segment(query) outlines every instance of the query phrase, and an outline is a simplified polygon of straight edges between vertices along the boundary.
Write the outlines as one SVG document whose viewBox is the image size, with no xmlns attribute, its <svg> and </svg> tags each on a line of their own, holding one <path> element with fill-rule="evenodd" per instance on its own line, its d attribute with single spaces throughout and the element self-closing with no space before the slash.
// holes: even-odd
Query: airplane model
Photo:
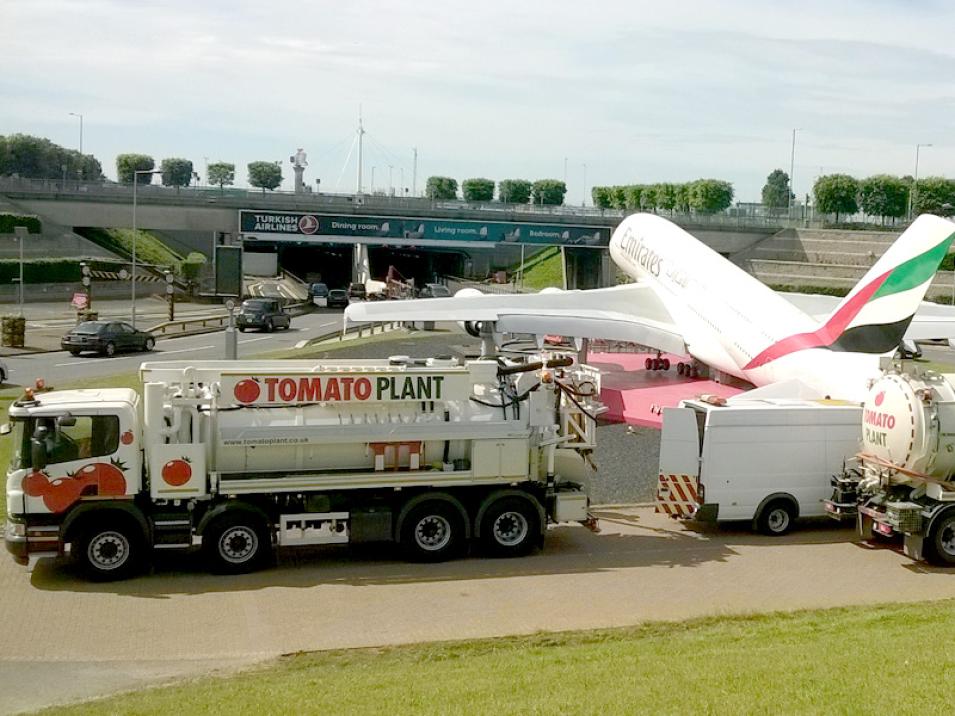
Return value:
<svg viewBox="0 0 955 716">
<path fill-rule="evenodd" d="M 650 213 L 627 216 L 611 237 L 609 249 L 615 264 L 638 283 L 608 288 L 522 295 L 472 295 L 379 304 L 353 303 L 345 312 L 345 322 L 402 321 L 463 321 L 493 324 L 494 332 L 546 334 L 630 341 L 669 353 L 690 356 L 695 362 L 761 387 L 795 379 L 824 396 L 861 401 L 869 378 L 878 377 L 880 356 L 892 354 L 902 341 L 955 234 L 955 223 L 932 215 L 919 216 L 824 320 L 818 320 L 750 275 L 665 218 Z M 919 323 L 920 336 L 955 337 L 955 322 L 942 316 L 929 316 Z"/>
</svg>

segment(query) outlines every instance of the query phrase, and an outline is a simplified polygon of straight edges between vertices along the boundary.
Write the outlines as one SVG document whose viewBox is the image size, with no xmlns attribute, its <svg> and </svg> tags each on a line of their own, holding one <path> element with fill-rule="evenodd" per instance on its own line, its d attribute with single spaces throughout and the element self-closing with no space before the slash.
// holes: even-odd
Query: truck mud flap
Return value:
<svg viewBox="0 0 955 716">
<path fill-rule="evenodd" d="M 660 473 L 658 477 L 658 487 L 656 499 L 655 512 L 666 514 L 672 517 L 681 517 L 688 518 L 693 516 L 699 507 L 698 485 L 696 476 L 684 474 L 666 474 Z"/>
</svg>

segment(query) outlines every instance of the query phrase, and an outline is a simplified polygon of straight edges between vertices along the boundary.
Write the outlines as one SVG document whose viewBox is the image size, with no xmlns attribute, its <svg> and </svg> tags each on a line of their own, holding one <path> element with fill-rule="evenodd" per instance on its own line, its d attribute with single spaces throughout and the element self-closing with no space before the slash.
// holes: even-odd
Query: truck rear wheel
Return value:
<svg viewBox="0 0 955 716">
<path fill-rule="evenodd" d="M 124 522 L 91 526 L 82 530 L 73 545 L 72 556 L 86 576 L 92 581 L 111 581 L 129 578 L 142 567 L 143 543 L 142 536 L 136 528 Z"/>
<path fill-rule="evenodd" d="M 211 571 L 222 574 L 238 574 L 254 571 L 266 565 L 271 555 L 271 541 L 267 527 L 258 516 L 250 512 L 241 511 L 225 514 L 214 521 L 203 533 L 203 548 L 207 562 Z"/>
<path fill-rule="evenodd" d="M 532 551 L 540 532 L 539 514 L 528 501 L 517 497 L 503 497 L 490 505 L 481 520 L 480 533 L 482 546 L 489 554 L 500 557 L 513 557 L 526 555 Z"/>
<path fill-rule="evenodd" d="M 399 542 L 401 548 L 407 559 L 422 562 L 436 562 L 451 559 L 459 553 L 464 542 L 465 526 L 461 516 L 453 505 L 439 500 L 430 500 L 415 507 L 407 514 L 402 524 Z"/>
<path fill-rule="evenodd" d="M 786 500 L 777 499 L 764 506 L 757 519 L 757 526 L 760 532 L 772 536 L 781 536 L 789 532 L 795 519 L 795 511 L 791 503 Z"/>
<path fill-rule="evenodd" d="M 942 517 L 933 530 L 931 541 L 932 546 L 934 549 L 933 561 L 939 564 L 949 566 L 955 565 L 955 511 Z"/>
</svg>

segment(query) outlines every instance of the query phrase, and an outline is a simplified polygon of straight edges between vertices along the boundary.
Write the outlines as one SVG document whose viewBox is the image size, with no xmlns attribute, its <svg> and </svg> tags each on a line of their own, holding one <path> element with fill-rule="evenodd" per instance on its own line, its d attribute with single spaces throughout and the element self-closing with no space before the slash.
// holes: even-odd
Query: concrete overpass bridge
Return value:
<svg viewBox="0 0 955 716">
<path fill-rule="evenodd" d="M 139 228 L 159 232 L 182 250 L 197 250 L 211 256 L 218 238 L 226 243 L 241 242 L 253 253 L 273 253 L 294 272 L 307 273 L 302 263 L 355 266 L 354 256 L 344 257 L 357 246 L 368 246 L 379 274 L 384 261 L 399 262 L 416 269 L 424 265 L 413 256 L 427 256 L 427 271 L 455 263 L 435 257 L 467 257 L 475 271 L 516 263 L 524 249 L 532 252 L 547 246 L 560 246 L 564 258 L 568 287 L 584 288 L 614 283 L 614 272 L 606 247 L 611 233 L 626 213 L 592 208 L 475 203 L 373 195 L 301 194 L 201 187 L 171 188 L 151 185 L 136 187 L 136 223 Z M 45 222 L 61 227 L 121 228 L 133 225 L 133 195 L 132 186 L 32 180 L 4 177 L 0 179 L 0 199 L 23 212 L 38 215 Z M 732 255 L 777 232 L 784 222 L 747 217 L 674 215 L 672 219 L 721 253 Z"/>
</svg>

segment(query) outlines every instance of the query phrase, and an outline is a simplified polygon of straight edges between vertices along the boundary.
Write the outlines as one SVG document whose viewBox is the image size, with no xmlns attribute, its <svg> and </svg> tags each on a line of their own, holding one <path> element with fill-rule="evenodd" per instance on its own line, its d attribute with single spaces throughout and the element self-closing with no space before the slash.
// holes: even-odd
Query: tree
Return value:
<svg viewBox="0 0 955 716">
<path fill-rule="evenodd" d="M 857 180 L 850 176 L 843 174 L 833 174 L 819 177 L 813 187 L 817 210 L 824 214 L 835 214 L 837 223 L 841 214 L 855 214 L 858 210 L 857 198 L 859 193 L 859 185 Z"/>
<path fill-rule="evenodd" d="M 262 189 L 263 193 L 267 190 L 273 190 L 280 186 L 282 181 L 282 175 L 281 166 L 278 162 L 262 161 L 251 162 L 247 165 L 248 173 L 248 183 L 253 187 Z"/>
<path fill-rule="evenodd" d="M 713 179 L 701 179 L 689 184 L 689 203 L 691 208 L 698 212 L 711 214 L 723 211 L 731 205 L 734 192 L 731 184 L 725 181 Z"/>
<path fill-rule="evenodd" d="M 116 157 L 117 174 L 119 182 L 125 184 L 132 184 L 136 171 L 149 171 L 154 169 L 155 165 L 154 159 L 151 156 L 142 154 L 129 153 L 127 154 L 121 154 Z M 140 174 L 137 178 L 138 184 L 150 184 L 152 180 L 152 176 L 148 174 Z"/>
<path fill-rule="evenodd" d="M 624 195 L 624 204 L 622 208 L 625 210 L 640 210 L 643 200 L 643 195 L 645 187 L 642 185 L 631 185 L 623 187 Z"/>
<path fill-rule="evenodd" d="M 628 187 L 624 186 L 615 186 L 610 188 L 613 204 L 613 208 L 620 210 L 626 210 L 628 207 Z"/>
<path fill-rule="evenodd" d="M 530 181 L 519 179 L 511 179 L 509 180 L 503 180 L 498 183 L 498 200 L 504 202 L 514 204 L 527 204 L 530 198 L 532 185 Z"/>
<path fill-rule="evenodd" d="M 771 213 L 777 213 L 780 209 L 789 207 L 790 201 L 794 196 L 791 191 L 789 174 L 780 169 L 776 169 L 768 175 L 766 182 L 762 190 L 762 204 L 768 208 Z"/>
<path fill-rule="evenodd" d="M 613 198 L 612 187 L 598 186 L 592 186 L 592 199 L 594 206 L 603 209 L 613 208 Z"/>
<path fill-rule="evenodd" d="M 669 183 L 662 183 L 657 186 L 656 192 L 658 208 L 672 212 L 676 205 L 677 199 L 677 189 L 676 185 Z"/>
<path fill-rule="evenodd" d="M 919 179 L 914 188 L 913 199 L 913 214 L 931 213 L 942 215 L 951 215 L 953 206 L 955 206 L 955 181 L 941 177 L 928 177 L 924 179 Z"/>
<path fill-rule="evenodd" d="M 193 165 L 191 161 L 183 158 L 167 158 L 162 161 L 161 166 L 161 177 L 163 186 L 173 186 L 177 187 L 187 186 L 191 183 L 193 176 Z"/>
<path fill-rule="evenodd" d="M 686 183 L 683 183 L 675 185 L 675 207 L 678 212 L 683 213 L 689 213 L 690 209 L 690 185 Z"/>
<path fill-rule="evenodd" d="M 103 177 L 101 163 L 91 155 L 82 155 L 76 151 L 59 146 L 44 138 L 21 134 L 15 134 L 8 136 L 0 136 L 0 175 L 16 175 L 28 178 L 55 180 L 61 179 L 65 176 L 71 179 L 80 179 L 86 181 L 101 181 Z"/>
<path fill-rule="evenodd" d="M 866 214 L 880 216 L 883 224 L 886 217 L 903 217 L 908 209 L 909 185 L 901 178 L 883 174 L 872 176 L 861 181 L 859 185 L 859 193 L 861 208 Z"/>
<path fill-rule="evenodd" d="M 427 179 L 425 190 L 426 196 L 434 200 L 453 200 L 457 198 L 458 183 L 455 179 L 448 177 L 432 176 Z"/>
<path fill-rule="evenodd" d="M 234 184 L 235 172 L 235 166 L 233 163 L 219 162 L 208 165 L 208 173 L 207 182 L 211 185 L 217 185 L 221 188 L 225 186 L 231 186 Z"/>
<path fill-rule="evenodd" d="M 549 179 L 535 181 L 532 186 L 532 203 L 536 204 L 551 205 L 562 205 L 567 191 L 565 182 L 559 180 Z"/>
<path fill-rule="evenodd" d="M 465 179 L 462 183 L 462 193 L 465 200 L 473 202 L 489 202 L 493 200 L 494 188 L 495 184 L 493 180 L 482 178 Z"/>
</svg>

